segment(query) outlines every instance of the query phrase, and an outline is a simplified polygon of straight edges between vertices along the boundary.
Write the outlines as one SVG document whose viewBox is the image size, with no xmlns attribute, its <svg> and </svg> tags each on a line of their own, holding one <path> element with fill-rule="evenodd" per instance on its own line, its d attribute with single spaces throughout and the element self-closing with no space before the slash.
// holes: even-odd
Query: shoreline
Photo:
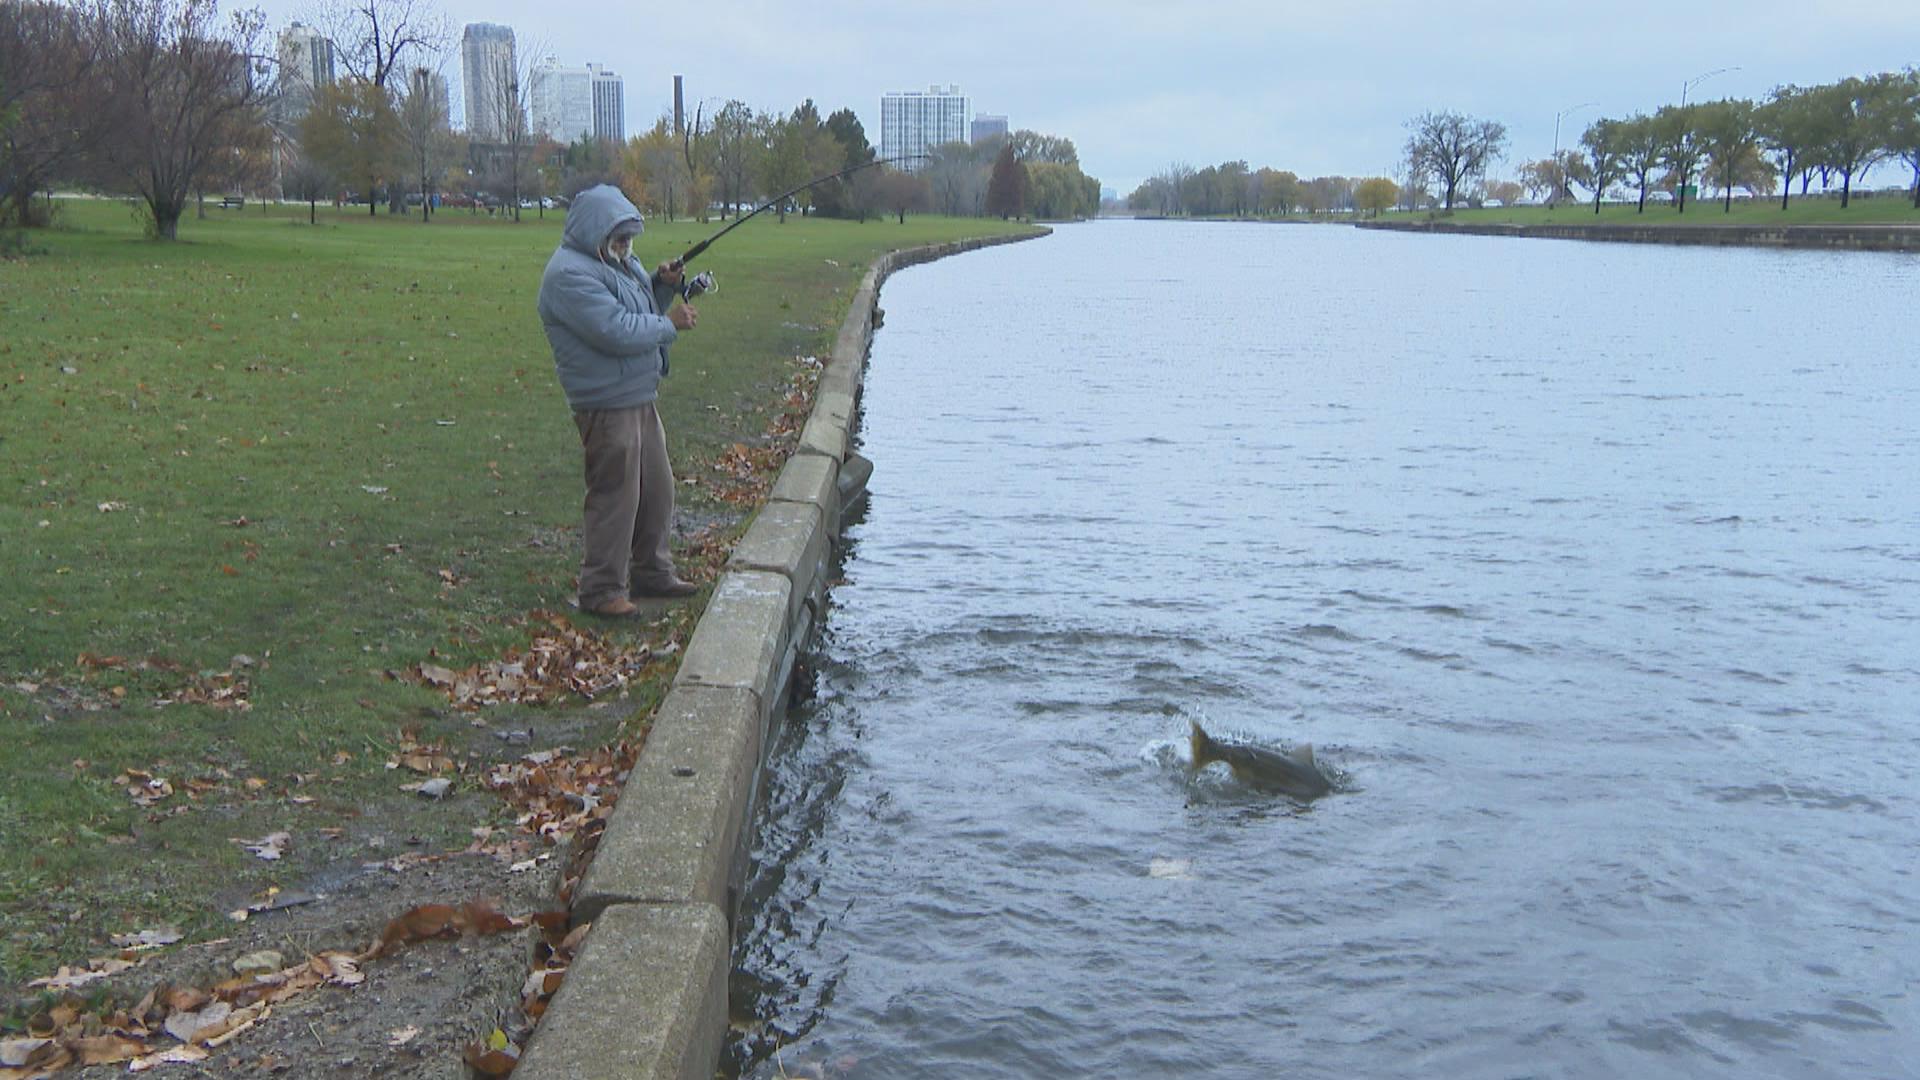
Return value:
<svg viewBox="0 0 1920 1080">
<path fill-rule="evenodd" d="M 887 277 L 901 268 L 978 249 L 1050 236 L 1047 232 L 978 238 L 890 252 L 878 258 L 855 293 L 814 396 L 811 415 L 766 501 L 735 548 L 686 647 L 680 666 L 572 903 L 573 924 L 592 923 L 573 963 L 514 1071 L 522 1080 L 566 1080 L 582 1076 L 708 1080 L 717 1070 L 729 1021 L 728 988 L 734 934 L 765 765 L 790 695 L 793 666 L 812 641 L 824 614 L 831 561 L 841 545 L 841 519 L 863 498 L 870 464 L 853 451 L 858 399 L 872 333 L 879 324 L 878 292 Z"/>
<path fill-rule="evenodd" d="M 1357 229 L 1416 233 L 1704 246 L 1737 246 L 1794 249 L 1894 252 L 1920 252 L 1920 226 L 1879 224 L 1847 225 L 1706 225 L 1574 224 L 1528 225 L 1495 223 L 1479 224 L 1442 221 L 1373 221 L 1352 222 Z"/>
</svg>

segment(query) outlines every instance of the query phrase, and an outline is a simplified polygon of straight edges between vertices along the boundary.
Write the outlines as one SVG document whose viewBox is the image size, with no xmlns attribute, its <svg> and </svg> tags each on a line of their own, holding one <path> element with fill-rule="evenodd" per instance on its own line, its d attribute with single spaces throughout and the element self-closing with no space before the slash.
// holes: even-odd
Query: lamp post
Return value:
<svg viewBox="0 0 1920 1080">
<path fill-rule="evenodd" d="M 1556 206 L 1562 195 L 1567 194 L 1568 183 L 1565 168 L 1560 155 L 1560 125 L 1563 117 L 1584 108 L 1597 106 L 1597 102 L 1590 101 L 1568 107 L 1556 113 L 1555 122 L 1554 147 L 1552 159 L 1557 170 L 1555 195 L 1549 204 L 1549 211 Z"/>
<path fill-rule="evenodd" d="M 1685 107 L 1688 94 L 1693 86 L 1707 79 L 1720 74 L 1738 71 L 1742 69 L 1736 66 L 1712 70 L 1706 72 L 1684 82 L 1682 96 L 1680 102 L 1681 109 Z"/>
</svg>

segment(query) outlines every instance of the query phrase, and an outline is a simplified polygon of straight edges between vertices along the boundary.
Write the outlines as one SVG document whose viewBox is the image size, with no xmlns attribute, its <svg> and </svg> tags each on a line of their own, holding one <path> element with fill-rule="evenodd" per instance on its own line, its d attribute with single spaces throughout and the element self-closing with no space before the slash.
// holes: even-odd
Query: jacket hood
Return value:
<svg viewBox="0 0 1920 1080">
<path fill-rule="evenodd" d="M 616 226 L 624 222 L 632 222 L 639 232 L 643 219 L 634 204 L 614 185 L 602 184 L 585 190 L 575 197 L 569 209 L 563 231 L 563 245 L 598 259 L 600 248 Z"/>
</svg>

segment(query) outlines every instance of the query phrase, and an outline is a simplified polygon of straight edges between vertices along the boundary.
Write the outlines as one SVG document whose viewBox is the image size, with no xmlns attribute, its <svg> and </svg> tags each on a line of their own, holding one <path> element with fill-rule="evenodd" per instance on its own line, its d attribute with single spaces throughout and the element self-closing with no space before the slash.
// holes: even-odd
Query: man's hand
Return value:
<svg viewBox="0 0 1920 1080">
<path fill-rule="evenodd" d="M 668 318 L 678 330 L 690 330 L 696 325 L 698 316 L 696 309 L 689 305 L 683 303 L 674 307 L 669 311 Z"/>
<path fill-rule="evenodd" d="M 678 287 L 682 282 L 684 274 L 683 266 L 679 259 L 661 263 L 656 269 L 656 279 L 663 283 Z"/>
</svg>

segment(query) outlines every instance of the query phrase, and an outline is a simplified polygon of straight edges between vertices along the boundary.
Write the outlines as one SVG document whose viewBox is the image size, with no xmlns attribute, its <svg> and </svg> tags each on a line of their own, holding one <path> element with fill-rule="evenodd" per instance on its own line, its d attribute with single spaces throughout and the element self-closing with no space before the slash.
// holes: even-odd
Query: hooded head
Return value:
<svg viewBox="0 0 1920 1080">
<path fill-rule="evenodd" d="M 570 206 L 563 232 L 563 245 L 602 260 L 607 258 L 606 251 L 611 241 L 622 235 L 635 236 L 643 232 L 643 221 L 637 209 L 616 186 L 601 184 L 580 192 Z"/>
</svg>

